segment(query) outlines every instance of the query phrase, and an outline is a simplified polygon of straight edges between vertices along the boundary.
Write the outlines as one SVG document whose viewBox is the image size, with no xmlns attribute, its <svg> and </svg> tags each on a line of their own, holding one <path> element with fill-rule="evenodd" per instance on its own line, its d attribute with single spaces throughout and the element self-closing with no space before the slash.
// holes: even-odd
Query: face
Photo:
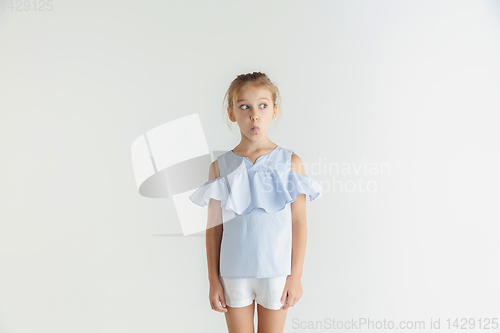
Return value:
<svg viewBox="0 0 500 333">
<path fill-rule="evenodd" d="M 272 120 L 277 116 L 277 105 L 273 105 L 271 92 L 269 90 L 252 86 L 248 86 L 237 96 L 232 110 L 228 108 L 229 119 L 234 122 L 236 121 L 243 135 L 253 141 L 258 141 L 267 137 L 267 132 Z"/>
</svg>

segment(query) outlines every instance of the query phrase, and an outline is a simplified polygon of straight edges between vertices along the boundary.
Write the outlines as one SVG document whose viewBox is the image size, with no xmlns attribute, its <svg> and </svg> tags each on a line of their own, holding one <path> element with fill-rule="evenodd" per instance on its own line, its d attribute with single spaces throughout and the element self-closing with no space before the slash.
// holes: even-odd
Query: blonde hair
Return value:
<svg viewBox="0 0 500 333">
<path fill-rule="evenodd" d="M 272 96 L 273 106 L 278 105 L 277 112 L 278 113 L 277 122 L 280 118 L 282 113 L 281 106 L 281 95 L 278 88 L 268 77 L 265 73 L 257 72 L 252 72 L 254 73 L 242 74 L 237 76 L 231 83 L 225 94 L 223 102 L 223 117 L 225 117 L 228 127 L 233 130 L 232 122 L 229 118 L 227 110 L 229 108 L 233 110 L 234 105 L 239 93 L 240 93 L 249 86 L 266 89 L 271 92 Z"/>
</svg>

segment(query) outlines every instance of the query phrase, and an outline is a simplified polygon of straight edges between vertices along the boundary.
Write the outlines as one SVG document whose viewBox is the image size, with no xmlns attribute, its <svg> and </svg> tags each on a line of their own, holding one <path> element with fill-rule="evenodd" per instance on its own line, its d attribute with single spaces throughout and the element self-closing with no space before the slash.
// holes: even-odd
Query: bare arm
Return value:
<svg viewBox="0 0 500 333">
<path fill-rule="evenodd" d="M 206 234 L 206 246 L 207 256 L 208 276 L 210 283 L 215 281 L 219 282 L 219 272 L 220 250 L 223 229 L 222 218 L 222 213 L 221 202 L 214 199 L 210 199 L 208 207 Z M 211 180 L 219 177 L 219 172 L 217 160 L 215 160 L 211 165 L 209 171 L 209 180 Z"/>
<path fill-rule="evenodd" d="M 292 225 L 292 264 L 290 276 L 287 278 L 285 286 L 281 299 L 281 303 L 285 303 L 282 307 L 282 309 L 287 309 L 294 306 L 296 304 L 303 294 L 303 289 L 301 283 L 307 236 L 306 213 L 306 194 L 299 194 L 294 202 L 291 203 Z M 291 170 L 299 174 L 304 175 L 304 173 L 301 159 L 296 154 L 292 154 L 291 165 Z"/>
<path fill-rule="evenodd" d="M 294 202 L 291 203 L 292 225 L 292 261 L 291 276 L 297 277 L 300 280 L 302 273 L 305 254 L 307 235 L 306 212 L 306 194 L 299 194 Z M 299 156 L 293 153 L 291 161 L 291 170 L 299 174 L 304 175 L 302 161 Z"/>
</svg>

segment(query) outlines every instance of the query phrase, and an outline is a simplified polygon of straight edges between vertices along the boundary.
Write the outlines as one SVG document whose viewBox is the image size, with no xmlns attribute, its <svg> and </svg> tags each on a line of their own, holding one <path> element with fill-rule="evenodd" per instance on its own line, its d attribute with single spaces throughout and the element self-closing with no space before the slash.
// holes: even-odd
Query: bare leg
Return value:
<svg viewBox="0 0 500 333">
<path fill-rule="evenodd" d="M 254 333 L 254 319 L 255 301 L 253 301 L 252 304 L 244 307 L 236 308 L 227 306 L 228 311 L 225 314 L 226 321 L 229 333 Z"/>
<path fill-rule="evenodd" d="M 284 329 L 288 309 L 284 310 L 285 309 L 274 310 L 268 309 L 264 307 L 257 303 L 258 321 L 258 328 L 257 333 L 282 333 Z"/>
</svg>

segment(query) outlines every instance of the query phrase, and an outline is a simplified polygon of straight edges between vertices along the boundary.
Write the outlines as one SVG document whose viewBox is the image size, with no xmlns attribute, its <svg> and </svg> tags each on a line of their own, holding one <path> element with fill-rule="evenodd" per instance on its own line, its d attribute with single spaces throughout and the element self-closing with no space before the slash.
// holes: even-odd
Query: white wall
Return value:
<svg viewBox="0 0 500 333">
<path fill-rule="evenodd" d="M 308 204 L 308 239 L 303 278 L 304 296 L 289 312 L 285 332 L 327 332 L 329 320 L 424 321 L 428 332 L 430 319 L 441 319 L 441 329 L 447 329 L 447 318 L 495 318 L 500 313 L 499 226 L 498 92 L 500 87 L 500 3 L 496 1 L 199 1 L 53 1 L 53 11 L 12 10 L 7 6 L 0 14 L 0 133 L 1 137 L 0 332 L 225 332 L 225 316 L 209 308 L 204 237 L 168 237 L 181 231 L 171 199 L 148 199 L 137 194 L 131 165 L 130 148 L 133 141 L 151 128 L 195 112 L 200 115 L 211 150 L 231 150 L 239 141 L 239 133 L 229 131 L 221 118 L 221 103 L 225 91 L 235 75 L 255 71 L 266 72 L 282 91 L 284 114 L 270 140 L 295 151 L 303 160 L 309 174 L 327 189 L 322 198 Z M 315 162 L 324 167 L 338 162 L 345 172 L 311 169 Z M 360 180 L 374 186 L 371 193 L 356 185 Z M 353 169 L 365 163 L 377 174 Z"/>
</svg>

